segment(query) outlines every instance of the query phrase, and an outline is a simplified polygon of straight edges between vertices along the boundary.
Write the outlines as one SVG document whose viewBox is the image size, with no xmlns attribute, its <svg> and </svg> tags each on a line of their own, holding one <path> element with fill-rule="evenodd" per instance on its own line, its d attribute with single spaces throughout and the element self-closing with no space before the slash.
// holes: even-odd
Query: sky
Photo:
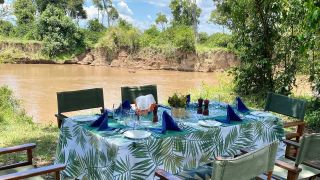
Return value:
<svg viewBox="0 0 320 180">
<path fill-rule="evenodd" d="M 159 12 L 166 15 L 168 19 L 172 19 L 171 12 L 169 6 L 171 0 L 113 0 L 113 3 L 116 9 L 118 10 L 120 17 L 126 20 L 131 23 L 135 26 L 142 30 L 145 30 L 153 24 L 155 24 L 156 14 Z M 199 32 L 206 32 L 210 34 L 217 32 L 222 32 L 223 30 L 221 26 L 213 24 L 208 22 L 211 12 L 215 7 L 212 0 L 196 0 L 197 4 L 202 10 L 199 20 L 200 20 L 199 28 Z M 97 18 L 98 14 L 98 9 L 92 5 L 92 0 L 85 0 L 84 7 L 88 15 L 88 19 L 80 22 L 80 26 L 86 26 L 87 20 Z M 13 0 L 5 0 L 5 3 L 11 5 Z"/>
</svg>

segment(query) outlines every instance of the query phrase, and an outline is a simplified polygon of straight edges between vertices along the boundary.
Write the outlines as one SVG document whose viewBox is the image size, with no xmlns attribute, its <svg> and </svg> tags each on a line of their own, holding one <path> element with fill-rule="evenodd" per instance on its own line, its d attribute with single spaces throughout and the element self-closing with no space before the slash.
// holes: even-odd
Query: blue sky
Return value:
<svg viewBox="0 0 320 180">
<path fill-rule="evenodd" d="M 113 0 L 114 5 L 118 11 L 120 15 L 120 17 L 128 21 L 142 30 L 146 29 L 155 22 L 156 14 L 159 12 L 166 14 L 169 19 L 171 18 L 171 14 L 169 6 L 171 0 Z M 215 8 L 212 0 L 196 0 L 198 6 L 203 10 L 200 17 L 199 32 L 206 32 L 210 34 L 216 32 L 222 32 L 222 27 L 214 24 L 208 23 L 211 11 Z M 98 12 L 96 8 L 92 4 L 92 0 L 85 0 L 85 3 L 84 7 L 88 15 L 88 19 L 92 19 L 97 17 Z M 5 3 L 10 4 L 14 0 L 6 0 Z M 86 21 L 82 21 L 80 24 L 85 27 Z"/>
</svg>

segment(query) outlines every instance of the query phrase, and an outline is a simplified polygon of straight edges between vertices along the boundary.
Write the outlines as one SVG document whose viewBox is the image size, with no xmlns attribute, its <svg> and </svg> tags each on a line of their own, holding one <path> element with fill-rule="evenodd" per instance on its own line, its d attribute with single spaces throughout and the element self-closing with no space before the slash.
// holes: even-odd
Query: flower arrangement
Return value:
<svg viewBox="0 0 320 180">
<path fill-rule="evenodd" d="M 178 108 L 185 108 L 187 104 L 186 102 L 187 100 L 187 96 L 185 95 L 179 95 L 176 93 L 174 93 L 173 96 L 169 97 L 168 102 L 171 107 Z"/>
</svg>

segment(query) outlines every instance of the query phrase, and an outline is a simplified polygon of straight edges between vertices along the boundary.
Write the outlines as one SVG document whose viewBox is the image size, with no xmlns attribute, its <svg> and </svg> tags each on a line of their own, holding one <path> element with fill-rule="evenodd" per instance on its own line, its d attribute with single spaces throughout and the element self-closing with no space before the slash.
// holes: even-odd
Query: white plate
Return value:
<svg viewBox="0 0 320 180">
<path fill-rule="evenodd" d="M 143 139 L 148 137 L 151 136 L 151 133 L 147 131 L 143 130 L 129 130 L 123 133 L 125 137 L 132 139 Z"/>
<path fill-rule="evenodd" d="M 198 123 L 202 126 L 209 127 L 213 127 L 220 126 L 222 123 L 216 121 L 210 120 L 200 120 Z"/>
</svg>

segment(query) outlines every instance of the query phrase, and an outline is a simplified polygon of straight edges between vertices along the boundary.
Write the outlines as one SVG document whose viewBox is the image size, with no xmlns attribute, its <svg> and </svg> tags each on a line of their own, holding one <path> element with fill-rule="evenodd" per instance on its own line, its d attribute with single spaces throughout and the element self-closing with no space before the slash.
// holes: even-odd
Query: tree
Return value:
<svg viewBox="0 0 320 180">
<path fill-rule="evenodd" d="M 10 36 L 14 29 L 14 27 L 12 23 L 8 21 L 0 20 L 0 35 L 6 36 Z"/>
<path fill-rule="evenodd" d="M 66 53 L 71 53 L 75 52 L 77 48 L 83 48 L 84 46 L 83 35 L 75 24 L 73 23 L 71 18 L 65 15 L 64 11 L 52 5 L 48 5 L 45 11 L 41 15 L 37 27 L 38 32 L 39 36 L 39 40 L 43 40 L 43 52 L 50 57 L 54 57 Z"/>
<path fill-rule="evenodd" d="M 195 0 L 171 0 L 171 2 L 169 6 L 171 8 L 171 12 L 173 16 L 173 22 L 172 20 L 173 25 L 181 25 L 192 26 L 195 34 L 197 38 L 197 26 L 199 23 L 199 18 L 201 13 L 201 9 L 199 8 L 195 2 Z"/>
<path fill-rule="evenodd" d="M 110 27 L 111 22 L 117 20 L 119 18 L 119 14 L 117 10 L 112 6 L 108 8 L 108 14 L 107 12 L 108 16 L 108 27 Z"/>
<path fill-rule="evenodd" d="M 88 23 L 88 28 L 90 31 L 97 32 L 101 32 L 106 28 L 103 26 L 104 25 L 100 23 L 98 19 L 91 19 L 93 20 L 89 20 Z"/>
<path fill-rule="evenodd" d="M 17 0 L 13 2 L 14 12 L 15 17 L 16 15 L 17 20 L 17 24 L 20 25 L 24 25 L 33 23 L 35 19 L 36 8 L 32 1 L 33 0 Z"/>
<path fill-rule="evenodd" d="M 83 19 L 87 18 L 86 12 L 83 8 L 83 6 L 84 0 L 35 0 L 37 7 L 38 12 L 41 14 L 46 9 L 48 5 L 52 5 L 57 7 L 63 10 L 69 16 L 75 19 Z"/>
<path fill-rule="evenodd" d="M 66 1 L 64 0 L 35 0 L 36 6 L 37 7 L 37 11 L 41 14 L 47 7 L 47 6 L 52 5 L 64 10 L 66 10 L 67 6 Z"/>
<path fill-rule="evenodd" d="M 98 8 L 98 18 L 99 20 L 100 10 L 108 15 L 107 16 L 107 26 L 110 27 L 112 21 L 114 21 L 118 19 L 119 18 L 119 14 L 115 7 L 113 5 L 112 0 L 93 0 L 93 4 Z M 104 13 L 100 13 L 102 14 L 101 22 L 103 25 L 104 19 Z"/>
<path fill-rule="evenodd" d="M 227 26 L 233 32 L 233 41 L 235 49 L 241 61 L 240 66 L 234 69 L 236 89 L 237 92 L 243 95 L 264 95 L 269 91 L 274 91 L 285 95 L 289 95 L 295 83 L 295 77 L 298 65 L 304 58 L 304 56 L 301 50 L 304 41 L 301 37 L 301 24 L 305 14 L 302 1 L 298 0 L 293 0 L 289 1 L 283 0 L 270 0 L 266 1 L 258 0 L 241 0 L 237 1 L 217 0 L 213 0 L 217 8 L 212 15 L 212 20 L 218 24 Z"/>
<path fill-rule="evenodd" d="M 86 19 L 87 17 L 86 11 L 83 8 L 83 6 L 84 0 L 68 0 L 67 3 L 67 14 L 71 17 L 78 20 L 79 19 Z"/>
<path fill-rule="evenodd" d="M 167 22 L 168 24 L 168 21 L 166 15 L 165 15 L 161 13 L 157 13 L 157 17 L 155 21 L 157 23 L 155 24 L 160 24 L 162 29 L 163 30 L 164 30 L 164 26 Z"/>
</svg>

